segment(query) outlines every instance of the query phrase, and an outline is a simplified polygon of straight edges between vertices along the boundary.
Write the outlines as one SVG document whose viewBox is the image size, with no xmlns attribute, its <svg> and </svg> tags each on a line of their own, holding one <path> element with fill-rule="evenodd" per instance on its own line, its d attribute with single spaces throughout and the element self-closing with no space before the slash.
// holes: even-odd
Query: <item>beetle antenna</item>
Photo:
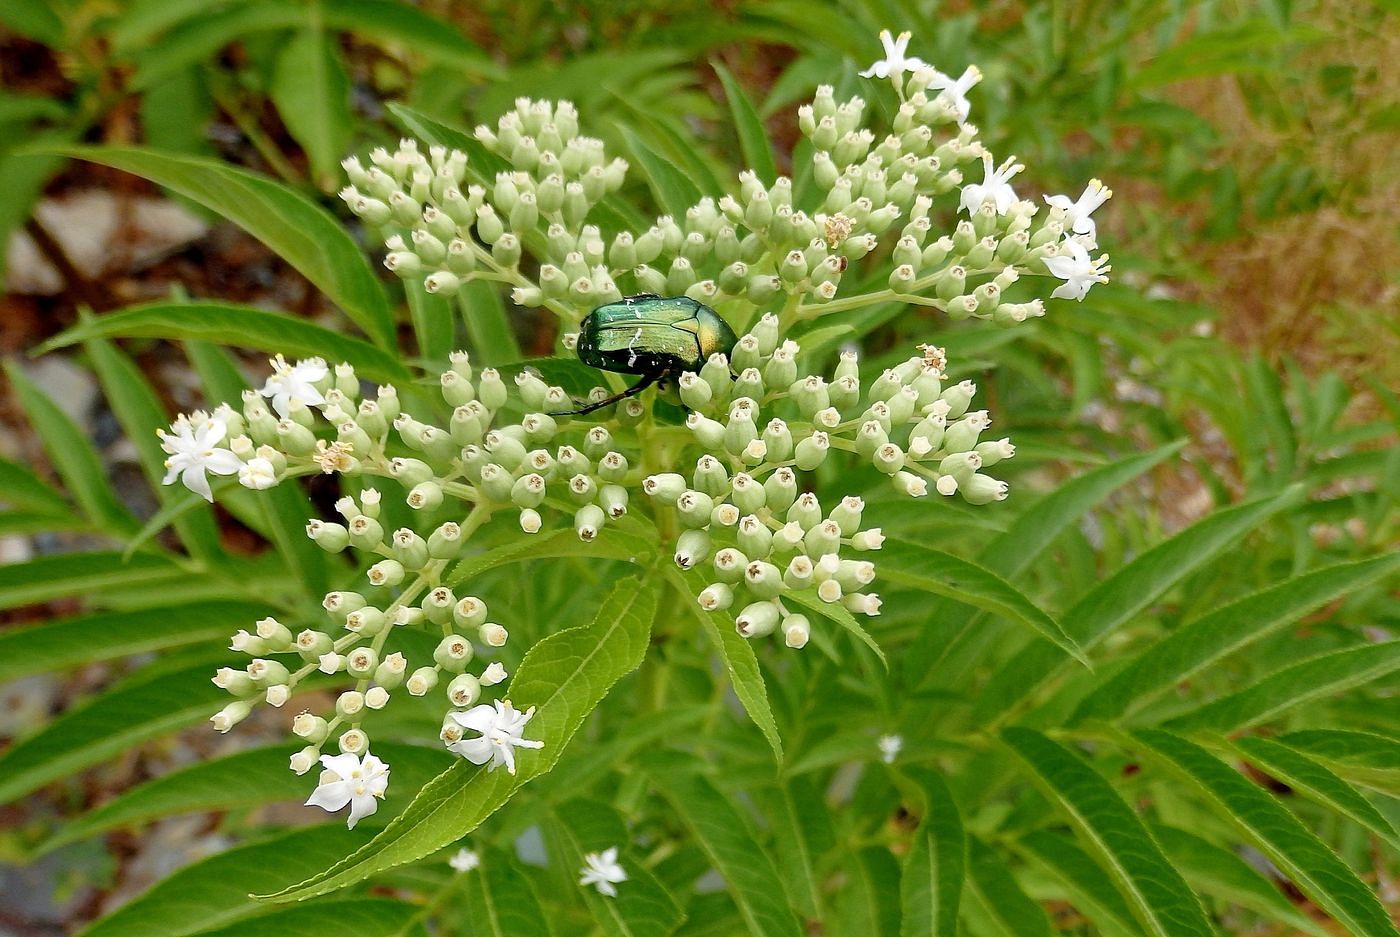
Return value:
<svg viewBox="0 0 1400 937">
<path fill-rule="evenodd" d="M 576 415 L 584 415 L 638 394 L 666 375 L 667 372 L 645 374 L 640 381 L 623 391 L 603 400 L 594 402 L 578 409 L 550 413 L 549 416 Z"/>
</svg>

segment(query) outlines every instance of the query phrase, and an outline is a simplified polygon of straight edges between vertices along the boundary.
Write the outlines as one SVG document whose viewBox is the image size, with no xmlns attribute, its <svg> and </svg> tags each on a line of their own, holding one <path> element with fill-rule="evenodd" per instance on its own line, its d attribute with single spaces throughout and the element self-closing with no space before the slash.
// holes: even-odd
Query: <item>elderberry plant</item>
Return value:
<svg viewBox="0 0 1400 937">
<path fill-rule="evenodd" d="M 1057 277 L 1052 295 L 1080 299 L 1107 273 L 1106 255 L 1090 261 L 1097 237 L 1091 214 L 1111 193 L 1095 180 L 1080 199 L 1047 197 L 1048 209 L 1016 196 L 1010 180 L 1025 168 L 1012 157 L 997 161 L 967 119 L 975 69 L 956 80 L 902 54 L 907 35 L 892 44 L 885 34 L 888 57 L 869 72 L 892 84 L 898 105 L 888 126 L 878 126 L 860 96 L 838 102 L 828 85 L 798 111 L 798 126 L 811 143 L 817 211 L 796 208 L 792 179 L 740 173 L 737 192 L 606 240 L 590 217 L 622 187 L 629 166 L 583 130 L 571 103 L 523 99 L 475 140 L 509 165 L 489 185 L 469 183 L 467 153 L 410 139 L 343 164 L 350 181 L 340 198 L 385 243 L 385 267 L 431 294 L 452 295 L 475 279 L 507 283 L 518 306 L 545 308 L 558 319 L 562 355 L 574 347 L 580 322 L 597 305 L 639 293 L 684 295 L 715 308 L 742 334 L 733 348 L 674 378 L 686 415 L 682 426 L 660 418 L 650 397 L 628 399 L 584 419 L 564 415 L 573 399 L 527 366 L 510 379 L 459 352 L 409 412 L 406 391 L 388 383 L 369 394 L 350 364 L 275 358 L 265 385 L 231 406 L 181 416 L 161 438 L 174 480 L 213 501 L 208 473 L 260 490 L 314 473 L 358 479 L 360 494 L 336 502 L 340 518 L 310 518 L 305 532 L 323 550 L 371 559 L 358 589 L 326 594 L 324 623 L 295 632 L 272 616 L 233 636 L 232 649 L 253 658 L 245 669 L 222 668 L 213 681 L 235 698 L 210 721 L 226 733 L 261 703 L 278 708 L 317 673 L 350 682 L 327 713 L 295 713 L 289 728 L 304 743 L 290 758 L 296 773 L 325 768 L 308 804 L 350 810 L 349 825 L 375 810 L 391 769 L 371 753 L 363 718 L 403 694 L 438 700 L 444 744 L 471 762 L 510 771 L 544 743 L 527 735 L 534 708 L 519 713 L 505 697 L 480 704 L 483 689 L 509 684 L 507 672 L 489 656 L 508 640 L 508 628 L 489 619 L 487 600 L 443 584 L 448 565 L 471 551 L 473 534 L 496 512 L 516 512 L 522 537 L 570 525 L 583 543 L 607 536 L 610 525 L 645 531 L 681 570 L 704 571 L 693 601 L 750 640 L 777 633 L 789 648 L 805 648 L 822 618 L 861 632 L 856 618 L 880 614 L 877 557 L 885 535 L 863 522 L 864 500 L 854 493 L 818 498 L 807 478 L 827 461 L 869 464 L 914 504 L 931 493 L 979 506 L 1007 498 L 1009 488 L 990 471 L 1016 453 L 1008 438 L 983 439 L 992 422 L 971 381 L 949 381 L 944 350 L 928 342 L 863 385 L 857 350 L 843 350 L 832 373 L 814 372 L 792 330 L 800 324 L 889 300 L 1011 326 L 1045 313 L 1040 284 Z M 421 517 L 447 509 L 458 520 L 387 530 L 378 518 L 384 497 L 401 497 Z M 394 649 L 397 628 L 425 630 L 439 643 L 427 658 Z M 885 271 L 883 288 L 861 287 L 874 271 Z M 981 181 L 964 178 L 981 161 Z"/>
</svg>

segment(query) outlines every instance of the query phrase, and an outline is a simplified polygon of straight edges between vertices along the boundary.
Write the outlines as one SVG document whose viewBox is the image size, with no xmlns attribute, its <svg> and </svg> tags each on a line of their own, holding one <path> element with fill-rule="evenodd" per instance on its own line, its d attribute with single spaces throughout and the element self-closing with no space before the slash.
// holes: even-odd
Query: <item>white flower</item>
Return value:
<svg viewBox="0 0 1400 937">
<path fill-rule="evenodd" d="M 389 766 L 376 757 L 366 752 L 362 758 L 354 754 L 322 755 L 320 761 L 324 768 L 318 786 L 305 803 L 310 806 L 318 806 L 331 813 L 350 805 L 348 827 L 353 829 L 358 820 L 377 811 L 379 799 L 383 797 L 388 784 Z"/>
<path fill-rule="evenodd" d="M 169 485 L 178 477 L 186 487 L 212 502 L 212 493 L 205 472 L 211 472 L 218 475 L 229 475 L 239 471 L 242 464 L 231 450 L 216 447 L 225 438 L 226 428 L 224 423 L 198 412 L 190 417 L 182 414 L 178 416 L 169 433 L 158 429 L 162 449 L 171 456 L 165 462 L 168 471 L 162 483 Z"/>
<path fill-rule="evenodd" d="M 247 488 L 255 490 L 265 490 L 277 485 L 276 469 L 268 459 L 260 457 L 256 457 L 241 465 L 238 471 L 238 479 L 240 484 Z"/>
<path fill-rule="evenodd" d="M 485 668 L 480 676 L 479 681 L 483 686 L 492 686 L 500 683 L 506 679 L 507 673 L 501 662 L 493 662 Z"/>
<path fill-rule="evenodd" d="M 929 88 L 940 91 L 940 97 L 946 97 L 950 107 L 955 114 L 959 124 L 965 124 L 969 115 L 971 104 L 966 95 L 983 77 L 976 65 L 967 67 L 957 80 L 934 69 L 934 79 L 929 84 Z"/>
<path fill-rule="evenodd" d="M 904 57 L 912 34 L 906 31 L 899 34 L 896 39 L 889 30 L 882 30 L 879 35 L 886 57 L 859 74 L 863 77 L 877 77 L 883 79 L 898 76 L 907 71 L 913 71 L 928 67 L 922 60 L 916 57 Z"/>
<path fill-rule="evenodd" d="M 1096 242 L 1096 225 L 1090 215 L 1112 196 L 1112 190 L 1107 188 L 1099 179 L 1091 179 L 1081 196 L 1072 203 L 1067 195 L 1044 196 L 1046 203 L 1053 208 L 1063 209 L 1066 213 L 1066 224 L 1074 234 L 1087 235 L 1090 240 Z"/>
<path fill-rule="evenodd" d="M 877 746 L 881 754 L 881 758 L 884 763 L 893 763 L 901 750 L 903 745 L 902 737 L 894 734 L 882 735 L 877 741 Z"/>
<path fill-rule="evenodd" d="M 1066 281 L 1052 292 L 1052 297 L 1082 301 L 1093 284 L 1109 282 L 1106 274 L 1112 269 L 1106 265 L 1109 257 L 1105 254 L 1092 261 L 1083 244 L 1071 237 L 1062 243 L 1060 255 L 1045 257 L 1045 264 L 1051 274 Z M 1063 255 L 1066 248 L 1070 256 Z"/>
<path fill-rule="evenodd" d="M 311 406 L 324 403 L 324 397 L 315 384 L 328 376 L 327 364 L 320 358 L 311 358 L 298 361 L 294 366 L 288 364 L 280 354 L 269 360 L 274 372 L 267 380 L 260 392 L 262 396 L 270 398 L 272 406 L 282 419 L 289 418 L 291 404 L 295 401 Z"/>
<path fill-rule="evenodd" d="M 511 775 L 516 773 L 514 748 L 541 749 L 544 741 L 523 739 L 523 728 L 535 714 L 533 706 L 523 713 L 518 712 L 510 703 L 497 700 L 492 704 L 482 704 L 464 712 L 450 712 L 447 717 L 461 727 L 480 733 L 478 737 L 449 743 L 448 748 L 478 765 L 490 762 L 489 771 L 503 764 Z"/>
<path fill-rule="evenodd" d="M 618 861 L 618 847 L 611 847 L 601 852 L 591 852 L 584 855 L 585 866 L 581 871 L 579 882 L 581 886 L 594 885 L 601 894 L 612 898 L 618 894 L 614 884 L 628 881 L 628 876 Z"/>
<path fill-rule="evenodd" d="M 475 851 L 465 848 L 461 848 L 448 860 L 451 868 L 458 872 L 465 873 L 480 867 L 480 855 Z"/>
<path fill-rule="evenodd" d="M 985 201 L 991 200 L 995 203 L 997 214 L 1004 214 L 1019 200 L 1008 181 L 1025 168 L 1023 164 L 1015 163 L 1015 157 L 1008 157 L 999 168 L 993 169 L 993 158 L 990 153 L 984 151 L 982 155 L 984 170 L 984 181 L 980 184 L 968 184 L 962 188 L 960 210 L 964 210 L 971 214 L 977 211 Z"/>
</svg>

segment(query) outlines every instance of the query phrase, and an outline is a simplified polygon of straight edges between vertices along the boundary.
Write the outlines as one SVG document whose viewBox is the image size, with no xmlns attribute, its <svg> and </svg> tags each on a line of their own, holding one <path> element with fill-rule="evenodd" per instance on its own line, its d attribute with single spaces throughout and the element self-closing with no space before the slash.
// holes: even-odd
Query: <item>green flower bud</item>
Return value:
<svg viewBox="0 0 1400 937">
<path fill-rule="evenodd" d="M 309 628 L 297 634 L 294 644 L 294 649 L 303 660 L 314 662 L 318 660 L 320 656 L 333 650 L 333 642 L 329 635 Z"/>
<path fill-rule="evenodd" d="M 799 495 L 788 511 L 785 519 L 789 522 L 798 523 L 804 532 L 821 523 L 823 515 L 819 500 L 812 492 L 805 492 Z"/>
<path fill-rule="evenodd" d="M 542 527 L 542 519 L 539 513 L 533 509 L 527 508 L 521 510 L 518 520 L 522 532 L 529 534 L 537 534 Z"/>
<path fill-rule="evenodd" d="M 733 527 L 737 525 L 741 517 L 738 508 L 728 503 L 717 503 L 714 508 L 711 515 L 711 525 L 716 528 Z"/>
<path fill-rule="evenodd" d="M 439 586 L 429 591 L 423 599 L 420 605 L 427 620 L 435 624 L 442 625 L 452 618 L 452 610 L 456 602 L 456 598 L 451 589 L 444 586 Z"/>
<path fill-rule="evenodd" d="M 841 527 L 834 521 L 828 520 L 812 526 L 807 530 L 803 541 L 804 549 L 808 556 L 820 556 L 830 553 L 835 553 L 840 547 Z"/>
<path fill-rule="evenodd" d="M 341 524 L 320 521 L 313 519 L 306 526 L 307 536 L 326 552 L 336 553 L 345 549 L 349 542 L 349 534 L 347 528 Z"/>
<path fill-rule="evenodd" d="M 736 542 L 739 549 L 749 556 L 763 557 L 770 555 L 773 536 L 770 529 L 760 518 L 753 514 L 743 516 L 736 526 Z"/>
<path fill-rule="evenodd" d="M 1007 497 L 1009 488 L 1006 483 L 983 474 L 974 474 L 959 481 L 958 491 L 969 504 L 980 505 L 1003 500 Z"/>
<path fill-rule="evenodd" d="M 602 509 L 595 504 L 587 504 L 576 511 L 574 518 L 574 524 L 576 532 L 580 539 L 585 542 L 591 542 L 605 525 L 606 517 Z"/>
<path fill-rule="evenodd" d="M 346 670 L 350 675 L 360 678 L 368 678 L 379 664 L 378 655 L 373 647 L 365 646 L 353 650 L 346 656 Z"/>
<path fill-rule="evenodd" d="M 692 479 L 694 489 L 714 497 L 718 497 L 728 494 L 730 487 L 728 472 L 721 461 L 709 455 L 705 455 L 698 459 Z"/>
<path fill-rule="evenodd" d="M 452 609 L 452 619 L 455 627 L 464 630 L 480 627 L 487 620 L 488 610 L 486 603 L 474 596 L 464 596 L 456 602 Z"/>
<path fill-rule="evenodd" d="M 429 560 L 426 540 L 414 531 L 408 528 L 400 528 L 394 532 L 389 545 L 391 555 L 408 569 L 421 569 Z"/>
<path fill-rule="evenodd" d="M 387 656 L 378 664 L 372 676 L 373 680 L 380 687 L 386 690 L 391 690 L 403 684 L 407 661 L 401 653 L 395 652 Z"/>
<path fill-rule="evenodd" d="M 697 598 L 698 604 L 706 611 L 721 611 L 731 607 L 733 600 L 733 592 L 729 585 L 722 583 L 713 583 L 700 592 Z"/>
<path fill-rule="evenodd" d="M 442 486 L 436 482 L 431 480 L 420 483 L 412 488 L 406 500 L 409 507 L 415 510 L 433 510 L 441 505 L 443 498 Z"/>
<path fill-rule="evenodd" d="M 947 419 L 954 420 L 961 418 L 966 412 L 976 392 L 976 385 L 971 382 L 965 380 L 944 390 L 939 399 L 948 404 Z"/>
<path fill-rule="evenodd" d="M 751 398 L 742 397 L 737 399 L 731 408 L 728 421 L 725 427 L 723 443 L 726 449 L 731 455 L 739 456 L 749 444 L 759 436 L 752 415 L 756 409 Z"/>
<path fill-rule="evenodd" d="M 982 461 L 982 467 L 988 467 L 994 465 L 1003 460 L 1015 457 L 1015 446 L 1010 443 L 1009 438 L 1005 438 L 995 441 L 981 442 L 976 446 L 974 451 L 978 454 Z"/>
<path fill-rule="evenodd" d="M 774 533 L 772 544 L 773 552 L 783 554 L 791 553 L 799 548 L 803 543 L 805 535 L 805 530 L 802 525 L 795 521 L 789 521 Z"/>
<path fill-rule="evenodd" d="M 463 545 L 460 526 L 454 522 L 446 522 L 434 530 L 427 539 L 427 548 L 429 556 L 434 559 L 452 559 L 458 556 Z"/>
<path fill-rule="evenodd" d="M 542 503 L 546 493 L 546 482 L 543 476 L 535 473 L 531 473 L 516 479 L 512 487 L 509 500 L 518 507 L 527 508 L 533 508 Z"/>
<path fill-rule="evenodd" d="M 782 281 L 780 277 L 766 274 L 759 274 L 749 278 L 745 291 L 747 299 L 752 303 L 760 306 L 766 304 L 782 290 Z"/>
<path fill-rule="evenodd" d="M 704 492 L 693 490 L 687 490 L 678 497 L 675 504 L 680 522 L 688 528 L 702 528 L 710 523 L 710 516 L 714 506 L 713 498 Z"/>
<path fill-rule="evenodd" d="M 713 397 L 713 392 L 709 383 L 693 372 L 683 372 L 677 382 L 681 398 L 685 406 L 693 411 L 703 410 L 711 401 Z"/>
<path fill-rule="evenodd" d="M 366 605 L 367 601 L 361 594 L 354 592 L 336 591 L 325 594 L 322 606 L 333 618 L 346 615 Z"/>
<path fill-rule="evenodd" d="M 706 559 L 709 555 L 710 549 L 710 537 L 706 531 L 699 529 L 689 529 L 681 533 L 678 539 L 674 559 L 677 566 L 682 569 L 690 569 Z"/>
<path fill-rule="evenodd" d="M 608 482 L 620 482 L 624 480 L 627 474 L 629 466 L 627 459 L 620 453 L 613 451 L 605 454 L 599 461 L 597 470 L 600 478 Z"/>
<path fill-rule="evenodd" d="M 493 412 L 499 410 L 506 402 L 508 398 L 508 391 L 498 372 L 493 368 L 482 369 L 479 379 L 478 398 L 487 409 Z"/>
<path fill-rule="evenodd" d="M 893 475 L 901 470 L 905 463 L 905 456 L 903 450 L 897 445 L 893 443 L 885 443 L 876 449 L 872 457 L 872 463 L 876 469 L 884 473 Z"/>
<path fill-rule="evenodd" d="M 393 559 L 384 559 L 373 565 L 367 571 L 367 576 L 371 585 L 380 588 L 390 588 L 401 583 L 405 575 L 403 564 Z"/>
<path fill-rule="evenodd" d="M 449 683 L 447 689 L 447 696 L 452 706 L 459 708 L 466 708 L 475 704 L 480 695 L 480 684 L 478 678 L 472 674 L 460 673 Z"/>
<path fill-rule="evenodd" d="M 406 682 L 406 687 L 411 696 L 423 697 L 435 687 L 439 679 L 437 668 L 424 666 L 417 669 L 411 674 Z"/>
<path fill-rule="evenodd" d="M 976 411 L 966 415 L 964 418 L 953 423 L 946 428 L 942 444 L 943 448 L 951 452 L 960 452 L 975 449 L 981 432 L 991 424 L 986 411 Z"/>
<path fill-rule="evenodd" d="M 433 657 L 436 664 L 445 670 L 452 673 L 461 673 L 473 657 L 474 651 L 470 641 L 459 634 L 453 634 L 445 637 L 441 640 L 434 652 Z"/>
<path fill-rule="evenodd" d="M 602 485 L 598 492 L 598 504 L 610 519 L 616 519 L 626 515 L 629 497 L 627 489 L 619 485 Z"/>
<path fill-rule="evenodd" d="M 503 503 L 510 500 L 513 484 L 513 480 L 510 473 L 497 463 L 487 463 L 481 467 L 479 478 L 479 488 L 490 500 Z"/>
<path fill-rule="evenodd" d="M 369 637 L 376 635 L 382 631 L 386 625 L 386 620 L 383 612 L 374 606 L 365 606 L 348 614 L 345 619 L 345 628 L 354 633 Z"/>
<path fill-rule="evenodd" d="M 890 476 L 896 490 L 909 497 L 924 497 L 927 493 L 927 483 L 922 477 L 906 471 L 899 471 Z"/>
<path fill-rule="evenodd" d="M 830 446 L 830 441 L 827 433 L 818 431 L 798 442 L 795 448 L 794 456 L 797 467 L 804 471 L 811 471 L 821 464 L 825 459 Z"/>
<path fill-rule="evenodd" d="M 883 425 L 875 420 L 867 420 L 860 425 L 855 438 L 856 453 L 867 459 L 872 458 L 876 450 L 888 442 L 888 435 Z"/>
<path fill-rule="evenodd" d="M 765 503 L 774 513 L 780 513 L 786 511 L 796 499 L 798 491 L 795 475 L 789 467 L 779 467 L 764 481 Z"/>
<path fill-rule="evenodd" d="M 570 496 L 576 503 L 584 504 L 592 501 L 597 492 L 597 485 L 591 475 L 580 473 L 571 477 L 567 483 Z"/>
<path fill-rule="evenodd" d="M 745 568 L 749 562 L 746 556 L 738 550 L 733 548 L 724 548 L 715 553 L 713 563 L 717 577 L 724 583 L 733 584 L 743 578 Z"/>
<path fill-rule="evenodd" d="M 811 375 L 791 385 L 790 392 L 799 409 L 804 416 L 809 419 L 817 412 L 830 406 L 828 391 L 824 379 L 816 375 Z"/>
<path fill-rule="evenodd" d="M 347 530 L 350 543 L 359 549 L 369 551 L 376 549 L 382 544 L 383 536 L 383 530 L 378 521 L 371 517 L 361 514 L 352 518 L 347 526 Z"/>
<path fill-rule="evenodd" d="M 746 606 L 736 618 L 736 629 L 740 635 L 746 638 L 761 637 L 771 633 L 776 629 L 779 618 L 779 610 L 777 604 L 771 601 L 761 601 Z"/>
</svg>

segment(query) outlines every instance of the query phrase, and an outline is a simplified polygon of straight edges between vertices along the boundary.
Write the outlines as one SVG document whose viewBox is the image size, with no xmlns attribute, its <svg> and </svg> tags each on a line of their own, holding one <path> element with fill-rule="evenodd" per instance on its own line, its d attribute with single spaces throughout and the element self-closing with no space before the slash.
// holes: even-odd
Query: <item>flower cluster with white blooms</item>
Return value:
<svg viewBox="0 0 1400 937">
<path fill-rule="evenodd" d="M 983 75 L 971 66 L 955 79 L 908 53 L 911 36 L 882 34 L 886 57 L 862 73 L 889 81 L 899 102 L 888 127 L 875 131 L 859 96 L 838 102 L 827 85 L 796 116 L 813 154 L 800 179 L 740 173 L 735 191 L 638 230 L 617 230 L 626 164 L 584 133 L 571 103 L 524 100 L 475 136 L 495 164 L 486 171 L 460 151 L 408 141 L 346 162 L 345 204 L 385 243 L 387 268 L 444 297 L 476 279 L 507 284 L 517 305 L 547 309 L 560 321 L 560 352 L 570 353 L 583 317 L 605 302 L 640 293 L 686 296 L 712 307 L 741 335 L 734 347 L 666 377 L 688 414 L 682 428 L 652 410 L 653 390 L 579 418 L 573 397 L 529 368 L 475 368 L 465 352 L 452 353 L 433 390 L 384 384 L 371 392 L 351 364 L 275 356 L 263 387 L 244 393 L 242 405 L 182 415 L 160 436 L 174 480 L 212 501 L 213 483 L 260 491 L 304 475 L 339 477 L 338 518 L 310 519 L 306 534 L 327 552 L 355 551 L 366 569 L 360 586 L 324 596 L 325 620 L 286 625 L 271 616 L 233 637 L 232 646 L 252 659 L 245 669 L 222 668 L 213 680 L 235 698 L 211 720 L 226 732 L 261 702 L 281 708 L 313 673 L 344 681 L 331 712 L 295 714 L 290 727 L 304 745 L 290 760 L 295 772 L 326 767 L 310 803 L 364 817 L 384 791 L 388 768 L 370 754 L 363 718 L 400 694 L 437 697 L 443 705 L 442 741 L 472 763 L 514 772 L 542 743 L 524 735 L 534 711 L 479 696 L 508 677 L 493 655 L 509 636 L 451 570 L 475 532 L 495 515 L 510 513 L 524 535 L 569 527 L 585 543 L 623 525 L 658 536 L 680 569 L 705 571 L 696 601 L 749 639 L 775 634 L 790 648 L 806 646 L 817 618 L 879 614 L 875 556 L 885 535 L 862 521 L 866 500 L 857 492 L 817 496 L 809 480 L 829 460 L 887 478 L 883 498 L 955 497 L 977 506 L 1004 499 L 1009 486 L 988 472 L 1016 453 L 1008 438 L 988 439 L 989 413 L 972 407 L 976 385 L 950 377 L 944 350 L 929 343 L 863 373 L 857 350 L 845 349 L 828 369 L 831 335 L 803 350 L 816 320 L 867 307 L 922 307 L 1011 326 L 1046 314 L 1036 282 L 1059 279 L 1049 296 L 1079 300 L 1108 277 L 1093 215 L 1112 193 L 1095 179 L 1080 196 L 1022 200 L 1013 187 L 1026 168 L 1012 156 L 999 160 L 979 141 L 968 96 Z M 420 521 L 387 531 L 379 509 L 383 498 L 402 499 Z M 611 373 L 587 397 L 600 402 L 626 385 Z M 432 651 L 394 635 L 426 631 Z M 980 180 L 966 181 L 963 168 L 981 163 Z"/>
</svg>

